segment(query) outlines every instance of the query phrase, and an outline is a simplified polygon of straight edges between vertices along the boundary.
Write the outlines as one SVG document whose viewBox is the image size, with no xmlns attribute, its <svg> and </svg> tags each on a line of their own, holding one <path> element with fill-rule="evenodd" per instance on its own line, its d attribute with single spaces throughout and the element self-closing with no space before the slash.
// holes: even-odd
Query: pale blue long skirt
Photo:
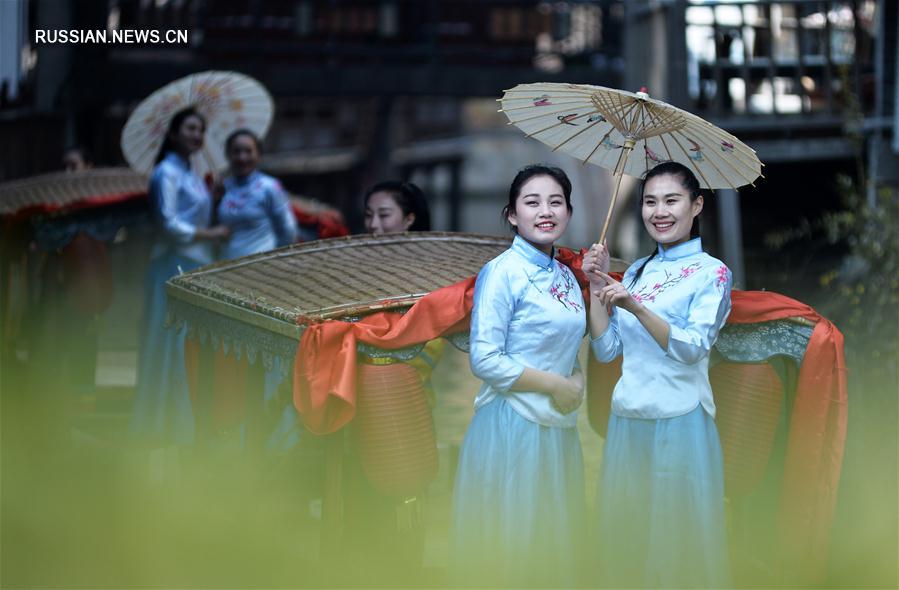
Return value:
<svg viewBox="0 0 899 590">
<path fill-rule="evenodd" d="M 184 357 L 185 331 L 165 326 L 167 303 L 164 283 L 176 274 L 196 268 L 202 264 L 182 256 L 167 254 L 151 260 L 146 276 L 144 292 L 144 307 L 141 325 L 135 400 L 130 427 L 132 435 L 141 443 L 156 446 L 194 443 L 195 425 L 189 394 Z"/>
<path fill-rule="evenodd" d="M 476 411 L 463 442 L 455 485 L 451 547 L 450 583 L 458 587 L 569 587 L 578 585 L 582 568 L 586 512 L 582 453 L 577 428 L 554 428 L 539 425 L 520 416 L 501 396 Z"/>
<path fill-rule="evenodd" d="M 723 461 L 718 433 L 713 419 L 699 406 L 688 414 L 672 418 L 654 420 L 627 418 L 614 415 L 610 417 L 598 490 L 597 566 L 600 585 L 606 587 L 689 588 L 722 588 L 731 585 L 724 512 Z"/>
</svg>

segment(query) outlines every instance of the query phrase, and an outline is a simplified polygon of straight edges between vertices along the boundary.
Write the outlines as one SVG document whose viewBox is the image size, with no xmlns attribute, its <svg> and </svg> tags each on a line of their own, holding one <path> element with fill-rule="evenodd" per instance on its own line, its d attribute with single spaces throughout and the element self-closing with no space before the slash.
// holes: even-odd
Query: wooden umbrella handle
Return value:
<svg viewBox="0 0 899 590">
<path fill-rule="evenodd" d="M 619 192 L 621 180 L 623 175 L 626 162 L 635 144 L 635 140 L 628 138 L 624 144 L 614 171 L 615 183 L 612 196 L 605 221 L 601 233 L 599 243 L 604 243 Z"/>
<path fill-rule="evenodd" d="M 615 186 L 605 220 L 598 243 L 602 244 L 605 240 L 617 199 L 618 194 L 622 177 L 622 174 L 615 174 Z"/>
</svg>

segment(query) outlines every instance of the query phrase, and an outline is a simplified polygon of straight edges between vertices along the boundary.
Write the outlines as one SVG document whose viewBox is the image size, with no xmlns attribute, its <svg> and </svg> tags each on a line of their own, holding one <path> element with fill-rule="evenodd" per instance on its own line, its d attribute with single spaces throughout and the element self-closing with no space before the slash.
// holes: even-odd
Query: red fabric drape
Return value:
<svg viewBox="0 0 899 590">
<path fill-rule="evenodd" d="M 302 225 L 315 226 L 318 234 L 317 239 L 322 239 L 349 235 L 349 230 L 338 213 L 330 211 L 326 211 L 318 213 L 307 212 L 295 203 L 291 203 L 291 209 L 298 223 Z"/>
<path fill-rule="evenodd" d="M 825 575 L 829 533 L 839 480 L 845 443 L 848 414 L 848 395 L 843 336 L 836 326 L 807 305 L 780 294 L 768 292 L 734 291 L 732 295 L 733 308 L 727 323 L 754 323 L 794 317 L 800 317 L 816 322 L 799 374 L 789 427 L 779 519 L 781 529 L 782 555 L 789 582 L 819 584 Z"/>
<path fill-rule="evenodd" d="M 402 348 L 467 329 L 472 302 L 475 277 L 471 277 L 455 284 L 435 291 L 422 298 L 404 315 L 396 312 L 381 312 L 370 315 L 357 322 L 328 321 L 306 326 L 296 358 L 294 374 L 294 403 L 307 428 L 318 435 L 337 431 L 354 417 L 356 402 L 356 343 L 360 341 L 386 349 Z"/>
<path fill-rule="evenodd" d="M 38 214 L 59 213 L 64 212 L 68 213 L 84 209 L 108 206 L 128 201 L 147 198 L 147 191 L 137 191 L 135 192 L 113 193 L 100 195 L 84 198 L 74 202 L 62 204 L 52 202 L 29 206 L 18 211 L 11 216 L 15 219 L 25 219 Z"/>
<path fill-rule="evenodd" d="M 727 323 L 754 323 L 800 316 L 816 323 L 801 368 L 791 416 L 780 512 L 782 553 L 794 579 L 815 583 L 823 578 L 829 532 L 839 478 L 846 433 L 847 413 L 846 371 L 842 335 L 834 325 L 805 304 L 772 292 L 733 291 L 733 308 Z M 334 432 L 352 420 L 355 411 L 356 345 L 358 341 L 386 349 L 401 348 L 467 329 L 473 296 L 474 276 L 424 296 L 404 315 L 394 312 L 375 313 L 356 323 L 331 320 L 308 326 L 304 333 L 297 353 L 294 372 L 294 402 L 308 429 L 317 434 Z M 587 285 L 580 267 L 583 253 L 560 249 L 558 259 L 573 269 L 583 288 Z"/>
</svg>

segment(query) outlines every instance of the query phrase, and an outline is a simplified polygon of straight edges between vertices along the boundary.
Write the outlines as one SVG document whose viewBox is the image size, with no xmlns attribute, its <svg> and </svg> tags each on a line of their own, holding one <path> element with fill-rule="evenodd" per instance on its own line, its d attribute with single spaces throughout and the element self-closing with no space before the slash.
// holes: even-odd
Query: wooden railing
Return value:
<svg viewBox="0 0 899 590">
<path fill-rule="evenodd" d="M 620 56 L 624 13 L 624 0 L 544 2 L 520 0 L 259 0 L 171 0 L 167 1 L 117 0 L 110 9 L 120 28 L 189 28 L 194 50 L 209 55 L 258 55 L 295 62 L 328 60 L 344 63 L 420 63 L 496 65 L 531 64 L 542 54 L 555 56 L 544 63 L 550 68 L 577 63 L 603 66 Z"/>
<path fill-rule="evenodd" d="M 687 8 L 688 89 L 695 110 L 719 117 L 776 117 L 784 115 L 804 115 L 803 121 L 814 121 L 816 115 L 824 118 L 837 116 L 843 111 L 848 93 L 861 99 L 863 108 L 871 106 L 874 92 L 874 1 L 778 0 L 751 2 L 690 2 Z"/>
</svg>

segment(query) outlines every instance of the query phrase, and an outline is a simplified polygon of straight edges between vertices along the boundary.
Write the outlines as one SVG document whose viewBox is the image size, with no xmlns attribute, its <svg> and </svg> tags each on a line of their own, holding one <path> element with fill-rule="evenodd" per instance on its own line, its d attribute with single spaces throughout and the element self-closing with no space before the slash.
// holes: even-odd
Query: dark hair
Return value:
<svg viewBox="0 0 899 590">
<path fill-rule="evenodd" d="M 63 158 L 67 155 L 72 152 L 78 153 L 82 159 L 85 164 L 93 164 L 93 159 L 91 151 L 83 145 L 79 144 L 74 144 L 67 147 L 63 150 Z"/>
<path fill-rule="evenodd" d="M 246 128 L 240 128 L 230 133 L 226 138 L 224 146 L 226 155 L 230 151 L 232 143 L 240 136 L 246 136 L 252 139 L 258 152 L 261 154 L 261 143 L 259 137 L 252 131 Z"/>
<path fill-rule="evenodd" d="M 411 182 L 389 181 L 383 181 L 371 186 L 366 192 L 364 198 L 364 204 L 367 208 L 370 197 L 376 192 L 385 192 L 391 195 L 405 216 L 411 213 L 415 216 L 413 222 L 407 231 L 431 231 L 431 225 L 429 209 L 424 193 L 418 186 Z"/>
<path fill-rule="evenodd" d="M 157 164 L 164 159 L 167 153 L 176 149 L 174 143 L 171 139 L 171 135 L 177 132 L 185 120 L 191 116 L 195 116 L 201 120 L 205 132 L 206 122 L 206 118 L 192 106 L 177 112 L 170 121 L 162 144 L 157 154 L 155 161 Z"/>
<path fill-rule="evenodd" d="M 515 209 L 515 203 L 523 186 L 531 179 L 538 176 L 548 176 L 557 182 L 563 190 L 567 208 L 570 214 L 573 210 L 570 198 L 572 190 L 571 183 L 566 173 L 558 167 L 542 164 L 531 164 L 523 168 L 517 173 L 510 186 L 509 193 L 508 202 L 502 211 L 503 220 L 508 223 L 508 217 Z M 513 225 L 512 230 L 517 233 L 516 229 Z"/>
<path fill-rule="evenodd" d="M 666 161 L 655 166 L 645 174 L 640 189 L 640 196 L 637 202 L 638 207 L 642 209 L 644 189 L 647 183 L 654 178 L 665 175 L 670 175 L 676 177 L 687 192 L 692 203 L 701 195 L 700 184 L 694 173 L 687 167 L 679 162 L 671 161 Z M 657 247 L 652 253 L 641 265 L 638 269 L 628 288 L 633 287 L 641 276 L 647 263 L 653 259 L 658 251 Z M 698 214 L 693 220 L 690 235 L 690 239 L 700 237 L 700 222 Z"/>
</svg>

